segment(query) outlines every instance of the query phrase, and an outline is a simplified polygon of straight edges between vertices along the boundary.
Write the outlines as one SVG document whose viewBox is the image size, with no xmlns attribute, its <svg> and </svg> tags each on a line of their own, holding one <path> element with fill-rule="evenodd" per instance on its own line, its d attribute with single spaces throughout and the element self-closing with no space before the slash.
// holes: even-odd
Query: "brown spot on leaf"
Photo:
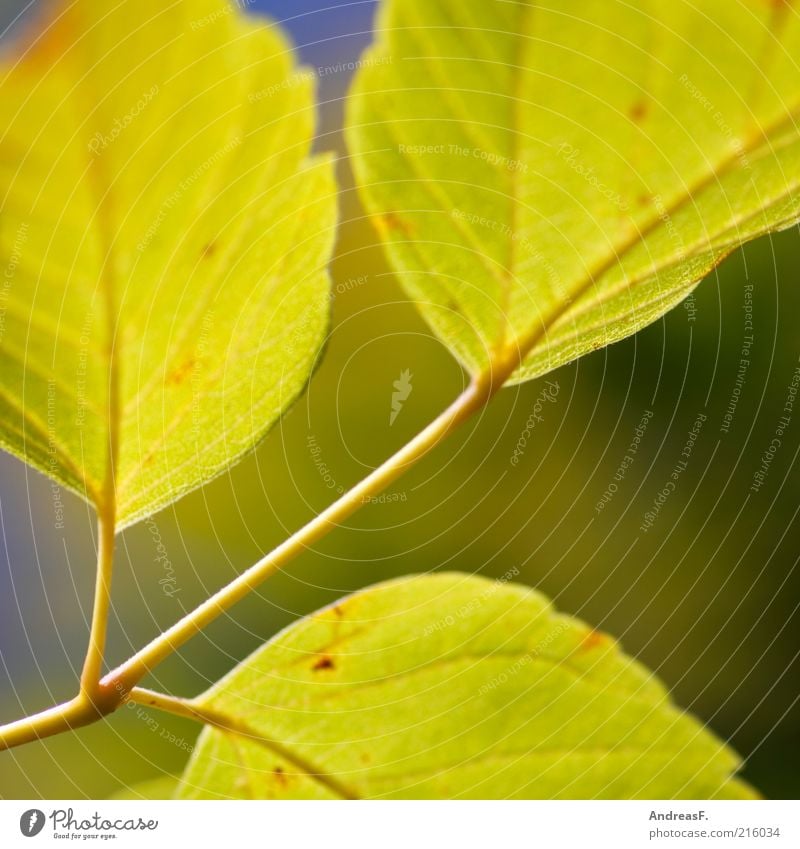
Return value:
<svg viewBox="0 0 800 849">
<path fill-rule="evenodd" d="M 646 194 L 640 194 L 637 199 L 637 203 L 641 206 L 648 206 L 652 201 L 651 196 Z"/>
<path fill-rule="evenodd" d="M 582 652 L 587 652 L 602 647 L 606 646 L 610 643 L 610 639 L 604 634 L 595 630 L 592 630 L 587 633 L 581 642 L 578 650 Z"/>
<path fill-rule="evenodd" d="M 411 225 L 395 212 L 391 211 L 382 215 L 376 216 L 376 224 L 379 230 L 383 233 L 401 233 L 408 237 L 412 237 L 414 229 Z"/>
<path fill-rule="evenodd" d="M 317 671 L 335 668 L 335 664 L 333 660 L 330 656 L 325 655 L 316 660 L 312 667 L 312 670 Z"/>
<path fill-rule="evenodd" d="M 194 358 L 190 358 L 179 365 L 170 372 L 167 377 L 167 383 L 175 386 L 182 385 L 191 374 L 196 364 L 196 360 Z"/>
<path fill-rule="evenodd" d="M 217 249 L 217 243 L 212 240 L 206 244 L 203 248 L 201 252 L 201 257 L 204 259 L 209 259 L 216 253 Z"/>
<path fill-rule="evenodd" d="M 278 784 L 285 787 L 288 783 L 288 779 L 282 766 L 277 766 L 273 771 L 273 775 L 275 779 Z"/>
<path fill-rule="evenodd" d="M 638 100 L 631 108 L 630 115 L 633 120 L 638 123 L 644 119 L 648 111 L 648 103 L 644 100 Z"/>
</svg>

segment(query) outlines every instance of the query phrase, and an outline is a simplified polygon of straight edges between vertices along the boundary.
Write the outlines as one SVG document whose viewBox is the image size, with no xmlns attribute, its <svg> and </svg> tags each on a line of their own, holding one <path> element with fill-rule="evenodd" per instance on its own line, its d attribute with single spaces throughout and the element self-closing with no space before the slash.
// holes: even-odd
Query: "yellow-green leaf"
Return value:
<svg viewBox="0 0 800 849">
<path fill-rule="evenodd" d="M 618 0 L 518 0 L 433 0 L 423 3 L 387 0 L 377 26 L 378 44 L 366 53 L 350 99 L 347 136 L 357 180 L 400 279 L 435 331 L 473 372 L 484 372 L 495 362 L 522 363 L 511 380 L 526 380 L 637 331 L 684 298 L 696 283 L 737 246 L 762 234 L 791 226 L 798 220 L 800 173 L 800 14 L 789 0 L 693 0 L 629 3 Z"/>
<path fill-rule="evenodd" d="M 748 798 L 754 791 L 733 776 L 740 763 L 736 755 L 697 721 L 673 706 L 663 685 L 612 641 L 574 619 L 557 613 L 541 595 L 521 586 L 457 573 L 402 579 L 374 586 L 289 627 L 196 700 L 200 708 L 219 717 L 234 717 L 239 731 L 204 729 L 176 795 L 180 798 L 385 798 Z"/>
<path fill-rule="evenodd" d="M 311 76 L 295 68 L 292 50 L 278 29 L 222 0 L 126 0 L 109 5 L 86 0 L 62 0 L 0 64 L 0 298 L 0 445 L 110 512 L 115 501 L 119 526 L 134 522 L 222 472 L 256 444 L 305 387 L 328 327 L 329 289 L 326 266 L 332 247 L 336 211 L 331 160 L 309 156 L 315 118 Z"/>
</svg>

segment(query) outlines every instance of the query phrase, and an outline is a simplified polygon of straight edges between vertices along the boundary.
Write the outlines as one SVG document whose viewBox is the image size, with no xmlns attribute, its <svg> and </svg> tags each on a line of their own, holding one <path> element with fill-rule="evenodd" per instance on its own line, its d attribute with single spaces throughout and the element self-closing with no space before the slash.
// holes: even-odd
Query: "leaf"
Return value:
<svg viewBox="0 0 800 849">
<path fill-rule="evenodd" d="M 527 380 L 639 330 L 682 300 L 725 256 L 749 239 L 794 225 L 800 212 L 800 66 L 800 16 L 790 0 L 697 0 L 687 3 L 627 3 L 622 0 L 580 0 L 566 5 L 556 0 L 432 0 L 422 4 L 387 0 L 378 24 L 378 43 L 365 54 L 350 97 L 346 135 L 357 182 L 401 282 L 435 332 L 474 374 L 507 362 L 513 381 Z"/>
<path fill-rule="evenodd" d="M 123 1 L 107 6 L 86 0 L 62 0 L 34 36 L 0 64 L 0 263 L 3 267 L 0 336 L 0 445 L 109 512 L 116 496 L 118 525 L 129 525 L 224 471 L 254 447 L 305 387 L 326 334 L 329 311 L 329 283 L 326 270 L 334 236 L 335 202 L 331 160 L 308 155 L 315 126 L 311 76 L 295 68 L 289 44 L 275 27 L 240 13 L 238 5 L 219 0 Z"/>
<path fill-rule="evenodd" d="M 289 627 L 195 701 L 202 711 L 233 718 L 238 731 L 204 729 L 181 781 L 177 798 L 328 798 L 332 797 L 477 798 L 743 798 L 752 796 L 751 788 L 732 776 L 739 759 L 695 719 L 673 707 L 663 686 L 639 664 L 623 654 L 611 639 L 556 611 L 540 594 L 521 586 L 459 574 L 400 579 L 374 586 Z"/>
</svg>

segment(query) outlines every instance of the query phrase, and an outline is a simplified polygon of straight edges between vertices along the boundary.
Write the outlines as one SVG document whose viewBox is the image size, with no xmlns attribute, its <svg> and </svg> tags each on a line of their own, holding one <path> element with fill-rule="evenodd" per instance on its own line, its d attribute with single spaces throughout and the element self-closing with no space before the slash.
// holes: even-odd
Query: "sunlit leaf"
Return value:
<svg viewBox="0 0 800 849">
<path fill-rule="evenodd" d="M 325 267 L 332 247 L 335 207 L 331 161 L 308 156 L 315 118 L 311 76 L 295 68 L 291 49 L 276 28 L 240 12 L 240 4 L 211 0 L 97 2 L 65 0 L 47 6 L 49 13 L 0 64 L 0 284 L 0 445 L 108 511 L 116 493 L 118 524 L 131 524 L 223 471 L 257 443 L 306 385 L 326 331 L 330 303 Z"/>
<path fill-rule="evenodd" d="M 737 246 L 762 234 L 788 227 L 798 220 L 800 173 L 800 15 L 792 3 L 763 0 L 682 0 L 676 3 L 577 0 L 568 4 L 554 0 L 432 0 L 422 3 L 388 0 L 377 25 L 378 43 L 365 54 L 349 103 L 347 136 L 356 177 L 401 281 L 432 327 L 472 372 L 483 372 L 511 351 L 528 354 L 511 379 L 526 380 L 636 331 L 685 298 L 695 284 Z"/>
<path fill-rule="evenodd" d="M 673 707 L 663 686 L 610 639 L 555 611 L 540 594 L 517 585 L 457 574 L 408 578 L 372 587 L 289 627 L 197 700 L 204 710 L 236 718 L 240 731 L 204 730 L 176 794 L 182 798 L 479 797 L 504 798 L 745 798 L 753 792 L 733 776 L 739 759 L 695 719 Z"/>
</svg>

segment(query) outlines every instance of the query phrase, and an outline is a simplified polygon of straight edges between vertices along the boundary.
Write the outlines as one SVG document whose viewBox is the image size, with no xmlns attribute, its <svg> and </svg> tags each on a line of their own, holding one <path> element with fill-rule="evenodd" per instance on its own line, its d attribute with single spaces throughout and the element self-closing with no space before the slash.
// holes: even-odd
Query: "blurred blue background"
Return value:
<svg viewBox="0 0 800 849">
<path fill-rule="evenodd" d="M 793 423 L 758 495 L 747 490 L 773 433 L 800 350 L 796 321 L 800 308 L 800 234 L 794 230 L 747 247 L 701 285 L 694 299 L 695 317 L 682 307 L 635 337 L 558 371 L 559 400 L 548 407 L 517 467 L 509 462 L 541 388 L 536 383 L 504 391 L 485 415 L 456 435 L 395 486 L 405 499 L 367 507 L 159 668 L 150 685 L 181 695 L 194 695 L 294 618 L 382 577 L 453 568 L 498 576 L 516 566 L 520 580 L 550 595 L 561 609 L 605 629 L 663 678 L 680 704 L 697 714 L 747 758 L 746 776 L 768 797 L 797 797 L 798 690 L 798 533 L 800 420 Z M 462 387 L 462 372 L 426 329 L 397 287 L 354 194 L 341 138 L 342 102 L 351 74 L 341 71 L 320 76 L 322 122 L 317 147 L 339 151 L 343 218 L 334 268 L 334 327 L 327 355 L 306 396 L 254 454 L 228 474 L 123 536 L 119 548 L 108 656 L 117 663 L 285 537 L 433 418 Z M 94 566 L 92 517 L 84 504 L 69 498 L 64 531 L 54 529 L 48 482 L 4 454 L 0 463 L 0 719 L 8 721 L 72 695 L 87 637 Z M 126 708 L 99 725 L 0 755 L 0 797 L 102 798 L 124 785 L 181 769 L 198 729 L 192 723 L 161 715 L 156 728 Z M 281 21 L 312 68 L 354 62 L 371 37 L 374 2 L 294 1 L 253 3 L 250 8 Z M 752 364 L 729 434 L 719 430 L 735 382 L 742 339 L 744 285 L 753 283 L 757 327 Z M 690 466 L 652 529 L 643 535 L 638 525 L 678 459 L 698 411 L 707 415 Z M 596 510 L 646 409 L 653 413 L 637 458 L 609 503 Z M 387 427 L 393 382 L 404 368 L 414 373 L 414 390 L 394 428 Z M 178 593 L 164 594 L 159 543 L 167 552 Z M 22 5 L 3 0 L 1 27 L 13 19 Z M 315 460 L 308 447 L 310 436 L 320 448 Z M 181 739 L 165 745 L 161 730 Z"/>
</svg>

